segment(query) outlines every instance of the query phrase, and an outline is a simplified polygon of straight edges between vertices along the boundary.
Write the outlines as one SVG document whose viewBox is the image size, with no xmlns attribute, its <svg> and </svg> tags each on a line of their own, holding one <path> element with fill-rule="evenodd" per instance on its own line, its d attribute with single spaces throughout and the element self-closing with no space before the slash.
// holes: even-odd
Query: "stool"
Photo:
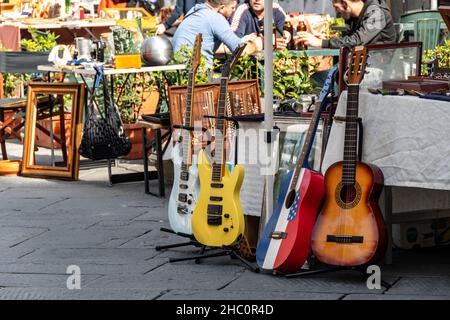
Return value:
<svg viewBox="0 0 450 320">
<path fill-rule="evenodd" d="M 165 187 L 164 176 L 163 159 L 163 155 L 168 146 L 170 142 L 171 133 L 170 129 L 170 125 L 166 125 L 147 121 L 143 120 L 139 120 L 137 123 L 142 127 L 142 131 L 144 154 L 143 160 L 144 170 L 144 177 L 145 193 L 153 195 L 160 197 L 165 197 Z M 149 163 L 147 154 L 153 148 L 155 149 L 157 158 L 156 170 L 149 171 L 148 164 Z M 158 194 L 150 193 L 149 182 L 151 180 L 155 180 L 158 179 Z M 155 131 L 155 138 L 149 142 L 147 136 L 147 129 L 149 128 Z M 168 142 L 163 149 L 162 145 L 162 140 L 168 137 Z M 161 133 L 162 129 L 166 129 L 169 131 L 163 135 Z M 155 147 L 152 145 L 155 144 Z"/>
</svg>

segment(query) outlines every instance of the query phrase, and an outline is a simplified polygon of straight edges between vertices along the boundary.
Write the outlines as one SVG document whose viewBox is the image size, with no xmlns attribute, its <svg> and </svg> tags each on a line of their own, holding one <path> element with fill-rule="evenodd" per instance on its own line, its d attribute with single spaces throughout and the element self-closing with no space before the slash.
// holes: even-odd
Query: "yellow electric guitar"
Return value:
<svg viewBox="0 0 450 320">
<path fill-rule="evenodd" d="M 225 120 L 224 119 L 227 101 L 227 96 L 228 82 L 232 67 L 239 58 L 245 48 L 245 43 L 234 51 L 223 67 L 222 74 L 220 80 L 220 89 L 216 124 L 215 147 L 215 151 L 213 163 L 210 162 L 204 150 L 200 150 L 198 158 L 198 167 L 200 183 L 200 193 L 192 217 L 192 224 L 193 234 L 198 242 L 206 246 L 217 247 L 229 246 L 235 244 L 236 242 L 244 232 L 245 225 L 243 212 L 241 207 L 239 194 L 244 177 L 244 167 L 240 165 L 236 165 L 231 173 L 230 169 L 225 165 L 224 156 L 224 152 Z"/>
</svg>

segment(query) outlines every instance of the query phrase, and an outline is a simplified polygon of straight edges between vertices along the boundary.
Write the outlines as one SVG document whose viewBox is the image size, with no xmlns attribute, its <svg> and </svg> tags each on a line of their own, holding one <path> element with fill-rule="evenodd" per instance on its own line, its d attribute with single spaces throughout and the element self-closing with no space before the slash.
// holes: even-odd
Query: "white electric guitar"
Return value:
<svg viewBox="0 0 450 320">
<path fill-rule="evenodd" d="M 180 129 L 181 133 L 177 140 L 173 150 L 174 174 L 174 181 L 172 190 L 169 201 L 168 212 L 169 222 L 173 231 L 186 234 L 192 234 L 191 218 L 200 189 L 197 166 L 197 156 L 193 153 L 191 131 L 184 129 Z M 201 52 L 202 34 L 197 35 L 193 50 L 191 61 L 191 69 L 188 76 L 186 112 L 184 122 L 184 127 L 192 127 L 192 113 L 194 102 L 194 88 L 195 76 L 200 63 Z"/>
</svg>

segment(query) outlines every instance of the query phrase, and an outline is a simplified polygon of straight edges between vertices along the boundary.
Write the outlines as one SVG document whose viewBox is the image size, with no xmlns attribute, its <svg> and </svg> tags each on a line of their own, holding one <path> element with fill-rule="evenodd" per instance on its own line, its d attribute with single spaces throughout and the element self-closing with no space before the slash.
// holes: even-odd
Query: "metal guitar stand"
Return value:
<svg viewBox="0 0 450 320">
<path fill-rule="evenodd" d="M 204 253 L 206 249 L 206 247 L 196 241 L 193 235 L 185 234 L 187 233 L 175 232 L 174 230 L 167 228 L 162 227 L 161 226 L 160 231 L 173 234 L 189 239 L 189 241 L 185 242 L 170 244 L 168 245 L 156 246 L 155 249 L 157 251 L 174 248 L 189 246 L 201 247 L 200 255 Z M 171 127 L 178 129 L 183 129 L 193 132 L 191 131 L 199 130 L 199 129 L 204 132 L 208 132 L 206 128 L 195 127 L 179 125 L 174 125 Z"/>
<path fill-rule="evenodd" d="M 260 269 L 252 265 L 252 263 L 241 256 L 237 247 L 209 247 L 203 246 L 200 255 L 189 257 L 183 258 L 169 259 L 169 262 L 177 262 L 194 260 L 198 264 L 204 259 L 225 256 L 229 256 L 233 259 L 237 259 L 250 270 L 255 273 L 259 273 Z M 235 117 L 231 117 L 219 116 L 221 117 L 213 116 L 204 116 L 204 118 L 213 119 L 221 119 L 233 122 L 236 126 L 236 130 L 239 129 L 239 124 Z M 235 155 L 235 166 L 237 163 L 237 155 L 238 149 L 237 136 L 236 134 Z M 204 250 L 219 250 L 219 252 L 212 253 L 208 254 L 204 254 Z"/>
<path fill-rule="evenodd" d="M 291 278 L 304 277 L 312 275 L 323 274 L 340 271 L 349 271 L 349 270 L 358 272 L 367 277 L 368 277 L 367 273 L 364 271 L 363 267 L 344 267 L 334 266 L 336 267 L 331 267 L 309 271 L 302 271 L 297 273 L 289 274 L 284 275 L 287 278 Z M 362 118 L 357 118 L 358 126 L 358 159 L 361 163 L 362 158 L 363 136 L 363 129 Z M 333 120 L 339 122 L 343 122 L 347 121 L 347 117 L 335 116 L 334 115 Z M 381 280 L 381 285 L 388 289 L 393 286 L 385 281 Z"/>
</svg>

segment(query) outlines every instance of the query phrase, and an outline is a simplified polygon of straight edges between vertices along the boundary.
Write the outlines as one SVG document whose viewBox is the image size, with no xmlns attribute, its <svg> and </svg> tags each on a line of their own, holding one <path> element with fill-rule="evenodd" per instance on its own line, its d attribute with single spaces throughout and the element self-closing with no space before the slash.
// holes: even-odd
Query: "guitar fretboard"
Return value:
<svg viewBox="0 0 450 320">
<path fill-rule="evenodd" d="M 348 85 L 348 97 L 346 117 L 344 149 L 343 164 L 342 183 L 345 185 L 353 185 L 355 182 L 356 167 L 357 159 L 358 131 L 358 115 L 359 93 L 359 85 Z"/>
<path fill-rule="evenodd" d="M 182 171 L 188 171 L 188 166 L 190 165 L 191 153 L 191 135 L 189 130 L 182 129 L 182 138 L 183 158 L 181 168 Z M 187 96 L 186 109 L 186 113 L 185 117 L 184 126 L 191 126 L 191 117 L 193 89 L 194 75 L 194 71 L 190 70 L 188 75 Z"/>
<path fill-rule="evenodd" d="M 221 181 L 223 175 L 224 155 L 223 144 L 225 132 L 225 120 L 220 118 L 216 119 L 216 132 L 215 149 L 214 162 L 212 168 L 212 181 Z M 225 116 L 225 110 L 227 99 L 228 77 L 221 77 L 220 83 L 220 91 L 219 96 L 217 116 L 221 117 Z"/>
</svg>

